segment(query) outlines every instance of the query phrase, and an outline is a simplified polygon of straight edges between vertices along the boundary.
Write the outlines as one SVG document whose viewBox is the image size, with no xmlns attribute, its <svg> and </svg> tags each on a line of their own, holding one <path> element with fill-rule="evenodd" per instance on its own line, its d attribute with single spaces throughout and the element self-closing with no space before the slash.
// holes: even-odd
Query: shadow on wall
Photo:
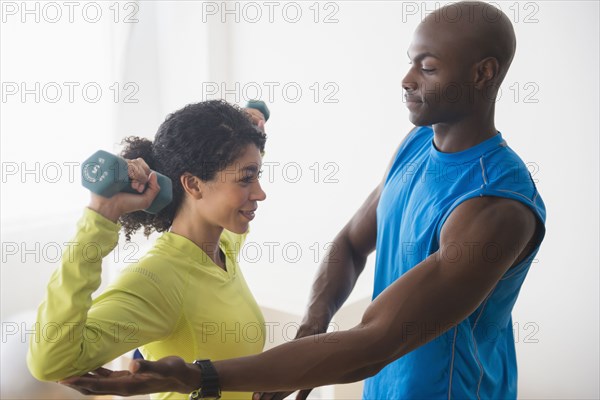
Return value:
<svg viewBox="0 0 600 400">
<path fill-rule="evenodd" d="M 0 344 L 0 375 L 1 379 L 0 392 L 0 399 L 15 399 L 79 399 L 83 396 L 74 390 L 68 388 L 56 383 L 37 381 L 30 373 L 26 364 L 26 356 L 29 341 L 33 334 L 32 330 L 36 316 L 35 311 L 29 311 L 11 316 L 2 320 L 2 340 Z"/>
</svg>

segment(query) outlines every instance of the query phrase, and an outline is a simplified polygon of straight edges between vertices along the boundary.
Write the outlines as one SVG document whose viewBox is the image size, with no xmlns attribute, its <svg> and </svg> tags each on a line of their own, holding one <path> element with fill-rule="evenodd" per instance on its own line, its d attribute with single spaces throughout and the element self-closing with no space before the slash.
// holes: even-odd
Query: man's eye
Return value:
<svg viewBox="0 0 600 400">
<path fill-rule="evenodd" d="M 421 70 L 426 73 L 431 73 L 435 71 L 435 69 L 431 69 L 423 68 Z"/>
</svg>

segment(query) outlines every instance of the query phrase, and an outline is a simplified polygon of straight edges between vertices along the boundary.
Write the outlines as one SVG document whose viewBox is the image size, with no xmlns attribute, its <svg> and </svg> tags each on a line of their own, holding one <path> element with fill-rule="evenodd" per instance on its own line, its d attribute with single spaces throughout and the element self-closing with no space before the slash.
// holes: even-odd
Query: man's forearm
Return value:
<svg viewBox="0 0 600 400">
<path fill-rule="evenodd" d="M 312 287 L 308 308 L 298 333 L 298 337 L 325 332 L 329 323 L 335 314 L 347 299 L 354 287 L 359 276 L 364 269 L 368 255 L 375 250 L 377 233 L 376 216 L 376 211 L 382 188 L 380 184 L 369 196 L 351 219 L 335 238 L 329 250 L 320 267 Z"/>
<path fill-rule="evenodd" d="M 335 239 L 319 269 L 312 287 L 309 303 L 298 334 L 299 337 L 325 332 L 332 318 L 349 296 L 353 289 L 360 274 L 364 269 L 367 257 L 356 254 L 346 235 L 346 227 Z"/>
<path fill-rule="evenodd" d="M 378 372 L 387 362 L 387 356 L 378 360 L 374 350 L 377 346 L 376 337 L 368 327 L 360 326 L 353 330 L 340 332 L 332 332 L 313 337 L 305 337 L 285 344 L 258 355 L 230 360 L 217 361 L 214 363 L 219 375 L 220 384 L 223 390 L 237 391 L 254 390 L 258 388 L 262 391 L 282 391 L 309 388 L 334 383 L 345 383 L 361 380 Z M 197 376 L 192 382 L 200 382 Z"/>
</svg>

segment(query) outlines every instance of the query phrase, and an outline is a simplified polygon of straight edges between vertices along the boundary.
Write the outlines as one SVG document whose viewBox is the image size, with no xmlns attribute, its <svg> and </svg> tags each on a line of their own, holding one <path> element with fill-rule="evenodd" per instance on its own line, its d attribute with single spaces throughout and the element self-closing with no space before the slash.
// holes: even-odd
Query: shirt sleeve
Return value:
<svg viewBox="0 0 600 400">
<path fill-rule="evenodd" d="M 38 308 L 35 332 L 30 341 L 27 362 L 30 372 L 39 380 L 54 381 L 88 372 L 137 347 L 169 335 L 176 323 L 180 310 L 177 299 L 162 293 L 159 279 L 154 272 L 124 273 L 103 293 L 92 302 L 92 293 L 100 287 L 102 259 L 112 251 L 117 243 L 120 226 L 89 209 L 85 209 L 84 214 L 78 223 L 77 234 L 62 255 L 61 265 L 53 274 L 48 285 L 45 299 Z M 152 264 L 152 260 L 147 261 L 143 260 L 126 268 L 131 272 L 148 270 L 144 264 Z"/>
</svg>

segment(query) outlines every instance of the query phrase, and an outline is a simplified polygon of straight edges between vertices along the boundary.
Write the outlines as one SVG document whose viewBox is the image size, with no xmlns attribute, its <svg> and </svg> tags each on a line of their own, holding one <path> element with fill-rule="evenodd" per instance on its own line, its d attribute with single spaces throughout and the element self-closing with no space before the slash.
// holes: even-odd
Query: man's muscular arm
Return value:
<svg viewBox="0 0 600 400">
<path fill-rule="evenodd" d="M 325 334 L 322 340 L 316 341 L 306 338 L 285 344 L 259 355 L 235 360 L 220 361 L 215 363 L 224 390 L 282 390 L 356 381 L 373 375 L 390 362 L 431 340 L 462 321 L 482 303 L 508 269 L 521 259 L 535 235 L 536 219 L 532 211 L 514 200 L 484 197 L 468 200 L 454 210 L 441 231 L 440 249 L 401 277 L 377 297 L 367 309 L 360 324 L 351 330 Z M 498 256 L 489 257 L 484 253 L 491 243 L 498 250 Z M 407 335 L 406 324 L 411 324 L 411 335 Z"/>
<path fill-rule="evenodd" d="M 382 180 L 335 238 L 332 245 L 321 264 L 314 280 L 306 312 L 298 332 L 297 338 L 325 332 L 332 318 L 348 298 L 365 266 L 367 258 L 375 249 L 377 230 L 376 211 L 384 184 L 400 147 L 413 131 L 411 131 L 405 138 L 398 147 L 389 163 Z"/>
<path fill-rule="evenodd" d="M 414 267 L 381 293 L 369 306 L 360 324 L 350 330 L 324 334 L 319 341 L 303 338 L 285 344 L 258 355 L 214 362 L 222 390 L 233 391 L 285 391 L 360 380 L 375 374 L 389 363 L 440 335 L 466 318 L 482 303 L 505 273 L 528 254 L 536 235 L 536 218 L 529 208 L 514 200 L 491 197 L 481 197 L 466 201 L 453 211 L 442 229 L 439 250 Z M 136 394 L 169 391 L 189 392 L 200 386 L 202 381 L 199 369 L 176 357 L 170 357 L 156 362 L 141 361 L 139 373 L 105 378 L 100 376 L 69 379 L 66 383 L 88 394 Z M 491 244 L 498 249 L 498 256 L 488 257 L 484 251 Z M 411 324 L 411 335 L 407 334 L 406 324 Z"/>
</svg>

